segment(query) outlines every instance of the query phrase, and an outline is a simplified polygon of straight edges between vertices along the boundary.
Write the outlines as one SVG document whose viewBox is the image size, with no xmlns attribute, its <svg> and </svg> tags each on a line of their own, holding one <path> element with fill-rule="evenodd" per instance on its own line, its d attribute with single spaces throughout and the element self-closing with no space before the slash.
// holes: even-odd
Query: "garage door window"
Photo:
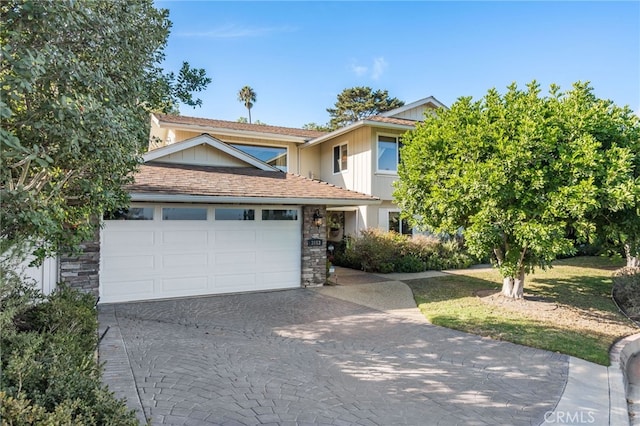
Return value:
<svg viewBox="0 0 640 426">
<path fill-rule="evenodd" d="M 154 216 L 154 207 L 132 207 L 127 209 L 121 209 L 105 214 L 105 220 L 153 220 Z"/>
<path fill-rule="evenodd" d="M 215 220 L 221 221 L 230 220 L 249 220 L 253 221 L 255 218 L 255 209 L 225 208 L 215 208 Z"/>
<path fill-rule="evenodd" d="M 298 211 L 294 209 L 288 210 L 272 209 L 274 210 L 262 210 L 262 220 L 298 220 Z"/>
<path fill-rule="evenodd" d="M 162 208 L 162 216 L 163 220 L 207 220 L 207 208 Z"/>
</svg>

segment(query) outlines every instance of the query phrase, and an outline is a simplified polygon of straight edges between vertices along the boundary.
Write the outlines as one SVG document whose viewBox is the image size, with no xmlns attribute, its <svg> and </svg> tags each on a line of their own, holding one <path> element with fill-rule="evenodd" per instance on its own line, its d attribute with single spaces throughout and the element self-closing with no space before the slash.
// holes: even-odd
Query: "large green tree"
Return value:
<svg viewBox="0 0 640 426">
<path fill-rule="evenodd" d="M 173 72 L 166 72 L 158 63 L 146 71 L 146 77 L 144 83 L 144 107 L 154 112 L 170 113 L 175 114 L 179 114 L 179 105 L 183 104 L 194 108 L 202 105 L 202 99 L 194 97 L 194 93 L 202 91 L 211 83 L 212 79 L 206 75 L 205 69 L 192 68 L 188 62 L 183 62 L 182 66 L 177 75 Z M 164 59 L 164 54 L 160 56 Z"/>
<path fill-rule="evenodd" d="M 123 189 L 139 163 L 139 156 L 148 139 L 148 112 L 152 110 L 175 110 L 178 102 L 199 103 L 190 97 L 192 92 L 208 82 L 202 71 L 183 66 L 176 82 L 173 74 L 164 74 L 159 67 L 170 28 L 167 11 L 156 9 L 152 0 L 12 0 L 0 2 L 0 62 L 0 147 L 3 155 L 0 173 L 0 241 L 3 245 L 1 254 L 27 240 L 35 244 L 38 256 L 72 248 L 92 235 L 96 226 L 95 220 L 104 211 L 125 205 L 128 199 Z"/>
<path fill-rule="evenodd" d="M 351 124 L 365 118 L 403 106 L 404 102 L 396 98 L 390 97 L 387 90 L 374 90 L 369 87 L 355 87 L 345 89 L 337 96 L 337 100 L 333 108 L 326 108 L 330 116 L 329 128 L 332 130 Z"/>
<path fill-rule="evenodd" d="M 638 177 L 639 121 L 629 108 L 620 108 L 607 101 L 596 98 L 589 84 L 576 83 L 571 90 L 564 92 L 554 85 L 547 96 L 541 96 L 538 84 L 531 82 L 524 91 L 512 84 L 503 96 L 492 88 L 479 102 L 467 97 L 461 98 L 448 110 L 442 109 L 435 115 L 429 115 L 403 138 L 402 160 L 395 192 L 397 202 L 410 220 L 434 230 L 452 233 L 462 229 L 468 248 L 478 256 L 491 256 L 503 276 L 503 295 L 522 298 L 525 275 L 537 267 L 548 267 L 557 255 L 574 253 L 574 242 L 569 236 L 585 241 L 597 234 L 604 221 L 611 222 L 619 214 L 628 220 L 607 231 L 610 236 L 617 230 L 622 241 L 637 231 L 640 181 Z M 623 227 L 636 226 L 634 231 Z"/>
</svg>

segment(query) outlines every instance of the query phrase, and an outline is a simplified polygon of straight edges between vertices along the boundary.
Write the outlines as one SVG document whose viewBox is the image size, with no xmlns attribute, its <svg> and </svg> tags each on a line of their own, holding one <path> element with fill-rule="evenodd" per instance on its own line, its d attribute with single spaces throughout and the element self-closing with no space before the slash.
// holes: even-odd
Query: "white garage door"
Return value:
<svg viewBox="0 0 640 426">
<path fill-rule="evenodd" d="M 105 222 L 101 237 L 100 303 L 105 303 L 237 292 L 300 287 L 301 267 L 301 226 L 302 218 L 300 209 L 287 206 L 262 207 L 250 206 L 225 207 L 160 205 L 156 206 L 135 205 L 127 211 L 121 212 Z"/>
</svg>

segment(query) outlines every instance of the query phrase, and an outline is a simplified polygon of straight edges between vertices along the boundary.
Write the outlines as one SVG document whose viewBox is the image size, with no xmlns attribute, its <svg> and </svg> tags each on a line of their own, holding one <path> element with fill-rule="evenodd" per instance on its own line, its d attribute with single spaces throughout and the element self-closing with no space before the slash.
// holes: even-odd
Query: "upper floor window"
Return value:
<svg viewBox="0 0 640 426">
<path fill-rule="evenodd" d="M 333 172 L 338 173 L 347 170 L 348 158 L 348 153 L 347 144 L 340 145 L 334 146 L 333 151 Z"/>
<path fill-rule="evenodd" d="M 287 147 L 282 147 L 266 146 L 242 144 L 230 144 L 231 146 L 264 162 L 285 172 L 288 170 Z"/>
<path fill-rule="evenodd" d="M 401 138 L 397 137 L 379 135 L 377 145 L 377 170 L 383 172 L 397 172 L 400 159 L 400 149 L 402 145 Z"/>
</svg>

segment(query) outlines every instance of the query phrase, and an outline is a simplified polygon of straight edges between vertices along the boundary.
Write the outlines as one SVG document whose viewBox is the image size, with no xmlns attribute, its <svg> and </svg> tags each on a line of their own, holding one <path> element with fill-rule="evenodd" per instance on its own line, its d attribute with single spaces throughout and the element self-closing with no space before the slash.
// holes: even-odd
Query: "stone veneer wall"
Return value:
<svg viewBox="0 0 640 426">
<path fill-rule="evenodd" d="M 93 241 L 83 243 L 80 247 L 80 253 L 75 255 L 60 255 L 59 267 L 60 273 L 59 280 L 73 288 L 94 295 L 97 299 L 99 296 L 99 270 L 100 248 L 100 231 L 96 230 Z"/>
<path fill-rule="evenodd" d="M 301 285 L 304 287 L 315 287 L 324 285 L 326 281 L 326 264 L 327 260 L 326 251 L 326 206 L 303 206 L 303 213 L 302 248 Z M 314 225 L 313 217 L 316 209 L 322 217 L 322 225 L 319 229 Z M 317 246 L 309 247 L 307 241 L 312 238 L 320 239 L 324 240 L 321 246 Z"/>
</svg>

